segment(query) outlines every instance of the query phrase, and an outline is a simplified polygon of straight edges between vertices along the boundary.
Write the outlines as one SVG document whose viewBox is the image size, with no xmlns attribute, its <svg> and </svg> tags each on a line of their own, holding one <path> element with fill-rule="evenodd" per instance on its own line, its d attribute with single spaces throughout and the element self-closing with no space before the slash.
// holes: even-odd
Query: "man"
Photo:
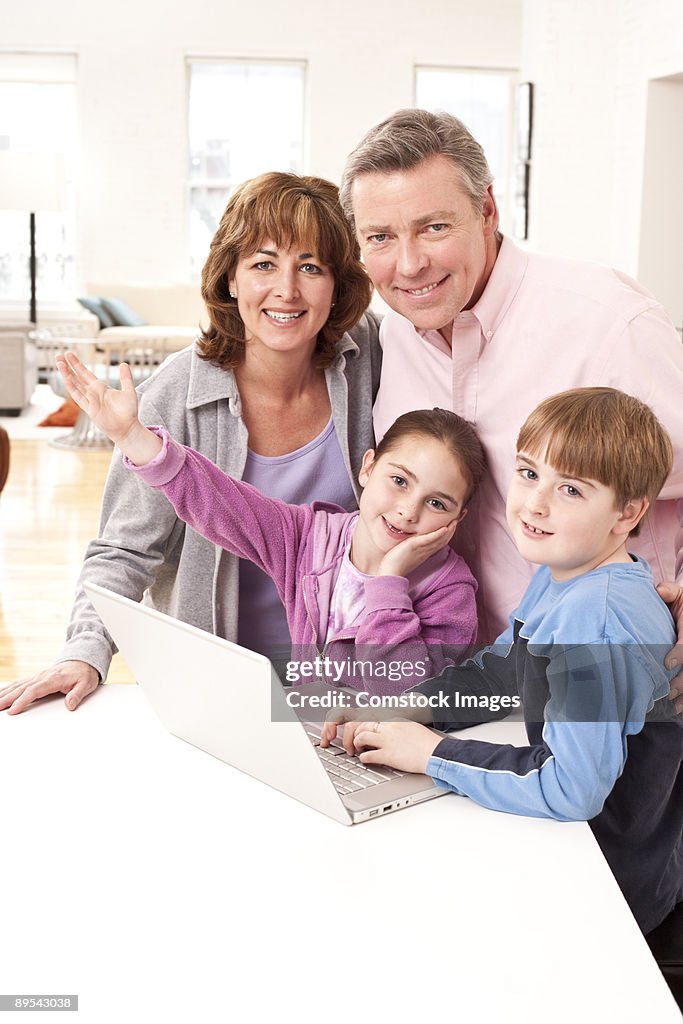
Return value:
<svg viewBox="0 0 683 1024">
<path fill-rule="evenodd" d="M 683 420 L 683 347 L 664 309 L 632 279 L 606 267 L 523 252 L 500 234 L 490 172 L 482 149 L 463 124 L 452 116 L 411 109 L 399 111 L 369 131 L 347 160 L 340 193 L 345 212 L 353 222 L 367 268 L 380 295 L 392 309 L 382 324 L 383 365 L 374 423 L 379 438 L 400 413 L 441 404 L 475 424 L 488 456 L 490 473 L 458 534 L 458 546 L 480 583 L 480 638 L 486 642 L 501 632 L 529 582 L 534 568 L 518 554 L 505 521 L 505 495 L 513 471 L 516 433 L 532 409 L 548 395 L 573 387 L 603 384 L 631 393 L 651 406 L 672 437 L 675 453 L 674 468 L 633 549 L 649 561 L 656 579 L 671 582 L 660 590 L 678 622 L 679 644 L 683 643 Z M 683 648 L 672 651 L 670 663 L 683 661 Z"/>
</svg>

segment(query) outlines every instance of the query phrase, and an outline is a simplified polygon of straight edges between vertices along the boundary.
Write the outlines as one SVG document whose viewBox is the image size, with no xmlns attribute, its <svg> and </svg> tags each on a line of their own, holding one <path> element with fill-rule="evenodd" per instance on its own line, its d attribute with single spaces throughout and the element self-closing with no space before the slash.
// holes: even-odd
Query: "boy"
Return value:
<svg viewBox="0 0 683 1024">
<path fill-rule="evenodd" d="M 588 820 L 642 930 L 649 933 L 683 898 L 683 725 L 667 699 L 670 676 L 661 663 L 676 634 L 670 614 L 656 592 L 648 565 L 627 552 L 627 544 L 666 481 L 673 461 L 670 440 L 650 409 L 638 400 L 611 388 L 582 388 L 548 398 L 529 417 L 518 435 L 516 471 L 507 496 L 507 520 L 521 555 L 540 566 L 503 636 L 467 663 L 415 688 L 418 693 L 442 696 L 449 711 L 435 713 L 434 726 L 445 731 L 463 726 L 462 698 L 480 703 L 467 724 L 499 716 L 489 713 L 503 699 L 522 698 L 529 746 L 521 748 L 440 736 L 414 722 L 351 722 L 343 732 L 346 749 L 365 748 L 361 760 L 431 775 L 440 784 L 493 809 L 563 820 Z M 330 723 L 323 742 L 329 742 L 335 727 Z"/>
</svg>

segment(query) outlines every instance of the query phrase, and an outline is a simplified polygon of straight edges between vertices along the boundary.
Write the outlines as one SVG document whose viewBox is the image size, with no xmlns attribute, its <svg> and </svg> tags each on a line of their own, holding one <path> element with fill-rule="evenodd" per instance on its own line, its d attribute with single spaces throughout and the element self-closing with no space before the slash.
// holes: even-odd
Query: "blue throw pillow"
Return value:
<svg viewBox="0 0 683 1024">
<path fill-rule="evenodd" d="M 77 300 L 83 307 L 98 317 L 101 329 L 114 326 L 115 322 L 111 315 L 107 311 L 104 307 L 103 300 L 99 298 L 82 297 Z"/>
<path fill-rule="evenodd" d="M 114 326 L 132 326 L 130 327 L 145 325 L 146 321 L 121 298 L 103 298 L 102 303 L 106 311 L 113 320 Z"/>
</svg>

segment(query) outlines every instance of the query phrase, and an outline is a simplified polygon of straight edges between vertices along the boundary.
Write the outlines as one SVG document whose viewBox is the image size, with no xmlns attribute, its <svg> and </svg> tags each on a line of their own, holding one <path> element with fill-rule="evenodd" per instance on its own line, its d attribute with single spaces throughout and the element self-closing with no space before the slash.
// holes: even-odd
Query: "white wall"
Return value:
<svg viewBox="0 0 683 1024">
<path fill-rule="evenodd" d="M 681 253 L 683 234 L 683 74 L 650 80 L 648 90 L 640 233 L 638 257 L 638 278 L 653 291 L 669 311 L 678 327 L 683 324 L 683 257 Z"/>
<path fill-rule="evenodd" d="M 679 300 L 661 270 L 670 262 L 677 268 L 679 281 L 683 282 L 683 261 L 676 250 L 683 224 L 672 224 L 661 238 L 660 261 L 652 260 L 652 246 L 641 233 L 641 223 L 651 206 L 651 189 L 658 187 L 657 174 L 644 175 L 647 136 L 653 140 L 658 161 L 666 154 L 667 132 L 671 142 L 670 159 L 680 164 L 682 120 L 673 118 L 665 129 L 661 122 L 661 106 L 655 105 L 660 127 L 648 132 L 648 98 L 651 80 L 683 72 L 683 5 L 680 0 L 524 0 L 523 13 L 521 76 L 535 83 L 535 132 L 533 146 L 530 215 L 530 244 L 539 250 L 595 259 L 618 267 L 639 278 L 664 301 L 677 324 L 683 322 L 683 290 Z"/>
<path fill-rule="evenodd" d="M 308 61 L 307 170 L 338 181 L 346 155 L 369 126 L 396 108 L 412 104 L 414 64 L 516 67 L 520 58 L 521 0 L 487 0 L 486 6 L 464 0 L 301 0 L 297 4 L 273 0 L 237 3 L 233 0 L 120 0 L 116 3 L 87 0 L 33 0 L 13 4 L 11 22 L 4 25 L 0 45 L 3 50 L 30 49 L 76 52 L 79 60 L 79 93 L 82 158 L 80 194 L 81 279 L 165 283 L 187 279 L 189 262 L 186 220 L 186 55 L 298 59 Z"/>
</svg>

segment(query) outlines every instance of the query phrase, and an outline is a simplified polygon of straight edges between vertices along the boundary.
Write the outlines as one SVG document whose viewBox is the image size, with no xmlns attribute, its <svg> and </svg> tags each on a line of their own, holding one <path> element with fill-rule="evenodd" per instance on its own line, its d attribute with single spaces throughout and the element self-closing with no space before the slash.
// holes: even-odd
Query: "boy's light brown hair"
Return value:
<svg viewBox="0 0 683 1024">
<path fill-rule="evenodd" d="M 532 412 L 522 427 L 517 440 L 517 451 L 541 457 L 562 474 L 595 480 L 614 490 L 616 507 L 622 511 L 631 500 L 646 498 L 653 504 L 671 471 L 673 460 L 673 450 L 669 436 L 649 407 L 639 400 L 616 389 L 605 387 L 574 388 L 549 397 Z M 637 536 L 642 519 L 630 533 Z"/>
</svg>

